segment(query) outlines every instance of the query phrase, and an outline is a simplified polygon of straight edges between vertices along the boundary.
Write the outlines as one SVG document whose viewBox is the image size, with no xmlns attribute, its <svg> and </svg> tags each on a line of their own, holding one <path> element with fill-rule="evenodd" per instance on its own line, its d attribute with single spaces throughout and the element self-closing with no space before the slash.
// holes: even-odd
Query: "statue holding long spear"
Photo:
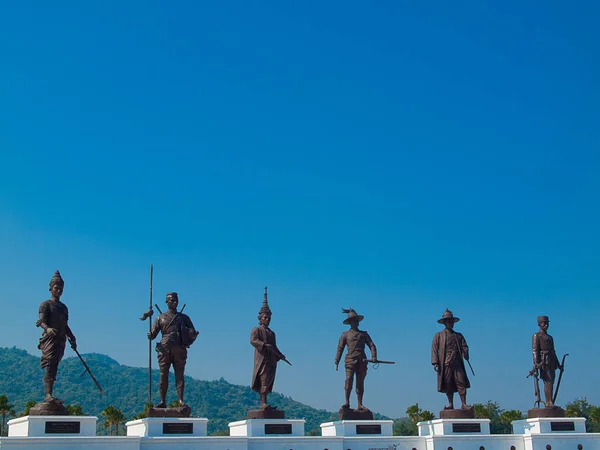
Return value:
<svg viewBox="0 0 600 450">
<path fill-rule="evenodd" d="M 187 350 L 193 343 L 199 334 L 188 315 L 184 314 L 185 304 L 179 312 L 177 309 L 179 301 L 177 292 L 171 292 L 166 295 L 167 311 L 163 313 L 157 305 L 155 305 L 160 314 L 149 329 L 147 335 L 150 343 L 162 332 L 162 337 L 155 347 L 158 357 L 158 362 L 160 373 L 159 391 L 160 401 L 156 406 L 149 411 L 149 415 L 160 416 L 189 416 L 191 411 L 184 401 L 184 371 L 187 359 Z M 168 387 L 169 370 L 172 366 L 174 371 L 179 408 L 168 408 L 166 399 Z M 150 310 L 146 312 L 142 318 L 144 320 L 152 315 L 152 303 Z M 151 398 L 151 380 L 149 376 L 149 398 Z M 151 364 L 151 345 L 149 351 L 149 369 Z"/>
</svg>

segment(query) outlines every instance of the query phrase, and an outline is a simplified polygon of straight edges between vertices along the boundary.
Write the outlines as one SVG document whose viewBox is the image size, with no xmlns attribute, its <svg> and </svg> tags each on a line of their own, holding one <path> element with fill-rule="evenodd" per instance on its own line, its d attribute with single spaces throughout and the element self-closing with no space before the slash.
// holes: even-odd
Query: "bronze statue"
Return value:
<svg viewBox="0 0 600 450">
<path fill-rule="evenodd" d="M 371 355 L 371 362 L 377 363 L 377 351 L 376 346 L 367 332 L 358 329 L 359 322 L 363 320 L 364 316 L 358 315 L 353 308 L 341 310 L 349 316 L 342 322 L 350 326 L 350 330 L 343 332 L 339 340 L 335 361 L 337 371 L 339 363 L 344 350 L 347 346 L 347 351 L 344 363 L 346 373 L 345 386 L 345 402 L 340 411 L 340 419 L 368 419 L 368 414 L 372 420 L 372 413 L 363 405 L 364 383 L 368 367 L 368 360 L 365 353 L 365 346 L 369 347 Z M 350 410 L 350 396 L 355 376 L 356 378 L 357 410 Z M 366 415 L 355 415 L 362 412 L 368 413 Z"/>
<path fill-rule="evenodd" d="M 271 320 L 272 313 L 269 307 L 267 297 L 267 287 L 265 287 L 263 303 L 258 315 L 259 326 L 252 329 L 250 337 L 250 342 L 254 349 L 254 366 L 251 386 L 252 390 L 259 393 L 260 397 L 260 410 L 263 414 L 258 414 L 252 411 L 248 412 L 248 418 L 266 418 L 278 416 L 283 419 L 283 411 L 277 411 L 282 414 L 275 413 L 276 408 L 268 404 L 267 397 L 272 391 L 276 374 L 277 364 L 281 359 L 291 365 L 284 355 L 278 348 L 276 342 L 276 335 L 269 327 Z"/>
<path fill-rule="evenodd" d="M 155 320 L 151 329 L 147 334 L 149 340 L 155 339 L 160 331 L 162 335 L 161 341 L 156 344 L 160 374 L 159 391 L 160 401 L 155 408 L 167 408 L 166 399 L 168 385 L 169 368 L 173 365 L 178 399 L 180 407 L 186 407 L 184 400 L 184 371 L 187 359 L 187 350 L 195 340 L 199 332 L 195 330 L 191 320 L 183 311 L 185 305 L 179 313 L 177 309 L 179 301 L 177 292 L 171 292 L 166 295 L 168 311 L 160 314 Z"/>
<path fill-rule="evenodd" d="M 532 342 L 533 361 L 534 367 L 532 371 L 535 378 L 534 382 L 537 382 L 538 375 L 542 379 L 544 386 L 545 408 L 556 408 L 555 403 L 557 393 L 564 368 L 564 356 L 562 364 L 559 361 L 555 351 L 553 337 L 547 333 L 549 325 L 549 320 L 548 316 L 540 316 L 536 319 L 540 330 L 532 336 Z M 555 370 L 560 370 L 559 382 L 555 391 L 553 394 L 553 390 L 555 379 Z M 538 400 L 536 402 L 536 407 L 542 402 L 539 398 L 539 387 L 537 391 Z"/>
<path fill-rule="evenodd" d="M 461 409 L 466 412 L 458 415 L 465 416 L 467 415 L 472 417 L 472 408 L 467 404 L 466 397 L 467 390 L 470 386 L 465 367 L 464 361 L 469 361 L 469 348 L 463 335 L 453 330 L 454 324 L 460 320 L 459 318 L 454 316 L 450 310 L 446 309 L 442 317 L 437 322 L 446 326 L 444 330 L 435 334 L 432 344 L 431 355 L 431 362 L 435 371 L 437 372 L 437 386 L 438 392 L 444 392 L 448 400 L 448 405 L 444 407 L 444 411 L 454 410 L 454 393 L 458 392 L 462 404 Z M 445 415 L 449 417 L 451 413 Z M 440 414 L 441 418 L 445 414 Z"/>
<path fill-rule="evenodd" d="M 49 289 L 52 298 L 41 303 L 39 309 L 39 317 L 35 325 L 44 330 L 39 341 L 38 348 L 42 351 L 41 362 L 41 367 L 45 369 L 44 382 L 44 402 L 50 402 L 56 401 L 62 403 L 53 397 L 53 388 L 56 378 L 59 363 L 63 357 L 67 339 L 68 339 L 73 350 L 77 349 L 76 339 L 68 324 L 68 309 L 66 305 L 60 301 L 64 288 L 64 282 L 58 269 L 50 280 Z"/>
</svg>

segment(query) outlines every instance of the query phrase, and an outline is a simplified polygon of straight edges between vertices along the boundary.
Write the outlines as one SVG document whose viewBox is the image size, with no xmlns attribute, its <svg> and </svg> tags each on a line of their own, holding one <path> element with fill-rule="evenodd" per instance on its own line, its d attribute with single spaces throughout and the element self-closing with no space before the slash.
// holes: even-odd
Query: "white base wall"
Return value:
<svg viewBox="0 0 600 450">
<path fill-rule="evenodd" d="M 444 430 L 443 426 L 426 436 L 391 436 L 373 435 L 319 436 L 309 437 L 303 435 L 304 420 L 297 421 L 303 434 L 248 436 L 204 436 L 200 435 L 184 436 L 178 435 L 112 437 L 108 436 L 12 436 L 0 438 L 0 450 L 184 450 L 349 450 L 461 450 L 600 450 L 600 433 L 580 433 L 579 431 L 585 423 L 584 419 L 565 419 L 572 422 L 577 431 L 565 432 L 559 431 L 544 432 L 546 419 L 527 419 L 529 429 L 516 420 L 515 429 L 524 431 L 519 434 L 503 435 L 477 434 L 443 434 Z M 251 421 L 233 422 L 230 430 L 249 434 L 261 432 L 261 422 L 263 434 L 265 420 L 255 419 Z M 322 430 L 335 433 L 346 432 L 343 428 L 335 428 L 334 422 L 322 424 Z M 13 432 L 17 432 L 22 421 L 15 419 Z M 295 422 L 292 420 L 271 420 L 276 423 Z M 134 430 L 137 425 L 133 420 L 133 425 L 127 428 Z M 555 417 L 547 422 L 560 422 Z M 259 431 L 252 429 L 255 424 Z M 538 421 L 532 425 L 529 421 Z M 72 421 L 74 416 L 67 416 Z M 444 419 L 450 422 L 457 421 Z M 202 421 L 207 419 L 196 419 Z"/>
<path fill-rule="evenodd" d="M 261 437 L 267 437 L 271 438 L 280 436 L 283 437 L 304 437 L 304 428 L 305 420 L 301 419 L 289 420 L 291 419 L 249 419 L 230 423 L 229 422 L 230 436 Z"/>
<path fill-rule="evenodd" d="M 393 436 L 393 428 L 393 420 L 343 420 L 320 424 L 322 436 L 344 436 L 348 437 L 353 436 L 369 437 L 374 436 Z"/>
<path fill-rule="evenodd" d="M 127 436 L 151 437 L 166 436 L 170 437 L 179 436 L 185 437 L 192 436 L 206 436 L 208 419 L 204 418 L 145 418 L 127 422 L 125 425 L 127 429 Z"/>
<path fill-rule="evenodd" d="M 96 434 L 96 423 L 98 418 L 94 416 L 36 416 L 31 415 L 13 419 L 8 422 L 8 436 L 15 437 L 37 437 L 50 436 L 54 437 L 63 436 L 67 436 L 71 437 L 78 436 L 85 436 L 94 437 Z M 74 430 L 76 426 L 79 430 Z"/>
</svg>

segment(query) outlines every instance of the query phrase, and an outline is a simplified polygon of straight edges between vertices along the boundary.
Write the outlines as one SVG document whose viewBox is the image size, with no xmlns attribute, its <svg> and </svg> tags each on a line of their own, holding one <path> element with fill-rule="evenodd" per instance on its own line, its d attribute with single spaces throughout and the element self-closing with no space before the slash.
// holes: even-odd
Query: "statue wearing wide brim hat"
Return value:
<svg viewBox="0 0 600 450">
<path fill-rule="evenodd" d="M 460 318 L 454 316 L 452 312 L 447 307 L 441 318 L 436 321 L 441 324 L 445 323 L 446 320 L 451 320 L 455 323 L 461 320 L 460 319 Z"/>
<path fill-rule="evenodd" d="M 343 312 L 348 314 L 348 316 L 343 322 L 343 323 L 348 325 L 353 321 L 351 320 L 356 320 L 359 322 L 363 320 L 365 316 L 357 314 L 355 310 L 351 308 L 347 309 L 342 308 Z"/>
<path fill-rule="evenodd" d="M 431 362 L 437 375 L 437 390 L 446 394 L 449 403 L 440 413 L 440 419 L 474 419 L 474 412 L 471 406 L 466 403 L 467 391 L 470 385 L 465 366 L 467 363 L 474 375 L 469 359 L 469 350 L 466 340 L 461 333 L 454 331 L 454 324 L 460 320 L 447 308 L 437 322 L 444 325 L 445 329 L 435 334 L 432 342 L 431 353 Z M 460 409 L 454 409 L 454 393 L 458 393 L 462 404 Z"/>
</svg>

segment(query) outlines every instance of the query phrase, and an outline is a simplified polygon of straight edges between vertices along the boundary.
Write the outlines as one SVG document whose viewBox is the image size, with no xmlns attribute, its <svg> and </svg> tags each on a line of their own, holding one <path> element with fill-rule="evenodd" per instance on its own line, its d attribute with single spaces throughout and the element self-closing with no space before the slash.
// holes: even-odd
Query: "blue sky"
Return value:
<svg viewBox="0 0 600 450">
<path fill-rule="evenodd" d="M 469 402 L 496 400 L 506 409 L 528 409 L 534 401 L 531 383 L 524 378 L 531 366 L 530 341 L 539 314 L 548 314 L 559 354 L 570 353 L 558 403 L 584 396 L 600 404 L 596 351 L 600 261 L 600 149 L 600 42 L 597 32 L 600 8 L 597 2 L 463 2 L 301 2 L 154 2 L 52 3 L 24 1 L 0 6 L 0 149 L 4 169 L 0 182 L 0 279 L 3 283 L 0 345 L 20 347 L 38 355 L 35 323 L 39 302 L 48 298 L 47 283 L 57 268 L 67 282 L 64 295 L 81 351 L 106 353 L 126 365 L 144 366 L 147 360 L 146 325 L 136 320 L 147 307 L 149 264 L 155 264 L 155 301 L 163 305 L 166 292 L 176 290 L 201 334 L 190 352 L 187 374 L 202 379 L 223 378 L 238 385 L 250 383 L 253 352 L 248 339 L 262 301 L 263 286 L 269 285 L 273 322 L 282 350 L 295 366 L 280 367 L 275 390 L 316 407 L 337 410 L 343 401 L 343 372 L 334 372 L 336 342 L 345 328 L 340 308 L 352 306 L 366 317 L 361 327 L 370 332 L 382 358 L 399 362 L 368 373 L 365 404 L 375 411 L 398 418 L 414 402 L 437 413 L 445 405 L 429 362 L 431 337 L 441 327 L 435 322 L 447 306 L 463 319 L 456 327 L 468 339 L 475 371 Z"/>
</svg>

